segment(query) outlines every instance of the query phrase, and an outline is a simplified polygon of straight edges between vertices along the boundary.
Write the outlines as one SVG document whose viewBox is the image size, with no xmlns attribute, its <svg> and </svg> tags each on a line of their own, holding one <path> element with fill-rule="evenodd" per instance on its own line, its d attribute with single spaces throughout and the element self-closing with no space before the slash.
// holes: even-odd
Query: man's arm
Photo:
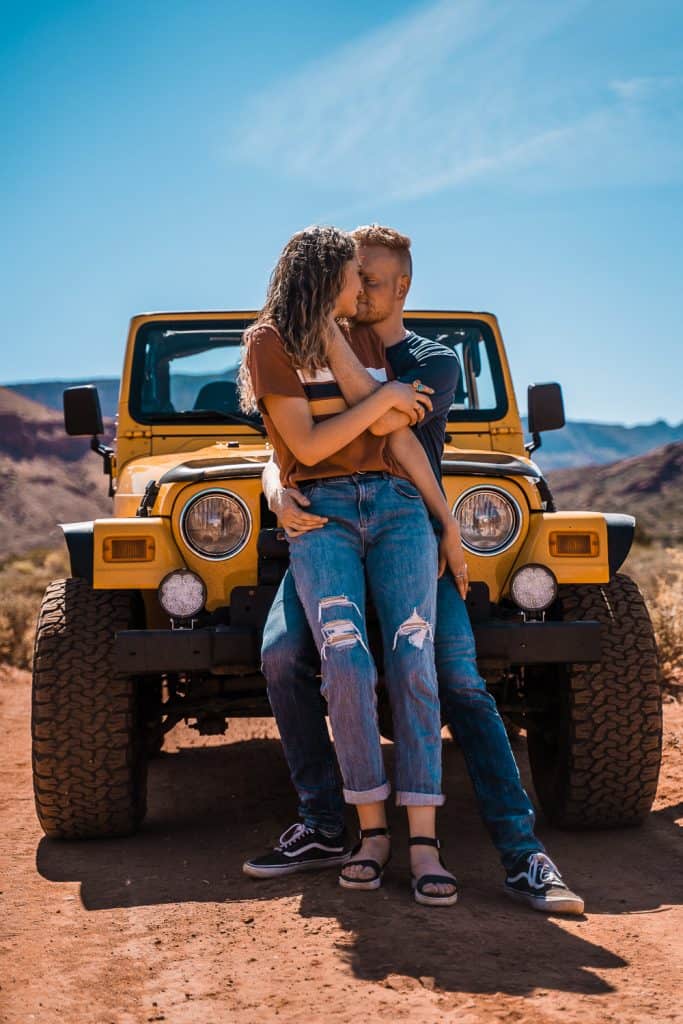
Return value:
<svg viewBox="0 0 683 1024">
<path fill-rule="evenodd" d="M 275 453 L 273 452 L 270 459 L 264 467 L 262 474 L 262 489 L 268 505 L 269 509 L 276 514 L 276 509 L 272 506 L 277 500 L 278 496 L 284 489 L 281 482 L 280 469 Z"/>
<path fill-rule="evenodd" d="M 371 376 L 355 355 L 337 324 L 332 321 L 327 355 L 330 367 L 348 405 L 352 406 L 363 400 L 380 388 L 382 384 Z M 394 409 L 390 410 L 369 426 L 369 431 L 377 436 L 384 436 L 407 426 L 411 426 L 423 420 L 425 413 L 431 411 L 431 404 L 425 406 L 420 408 L 416 417 L 410 417 Z"/>
<path fill-rule="evenodd" d="M 282 484 L 279 465 L 274 452 L 269 462 L 265 465 L 262 475 L 262 489 L 270 510 L 276 516 L 288 535 L 294 537 L 311 530 L 320 528 L 328 522 L 327 518 L 304 511 L 311 501 L 297 488 L 285 488 Z"/>
</svg>

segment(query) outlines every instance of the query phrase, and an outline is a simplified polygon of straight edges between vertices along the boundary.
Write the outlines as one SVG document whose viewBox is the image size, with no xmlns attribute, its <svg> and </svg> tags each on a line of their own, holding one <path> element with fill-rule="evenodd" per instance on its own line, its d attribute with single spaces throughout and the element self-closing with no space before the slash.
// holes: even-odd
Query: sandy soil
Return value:
<svg viewBox="0 0 683 1024">
<path fill-rule="evenodd" d="M 683 966 L 681 861 L 683 706 L 667 704 L 665 760 L 656 808 L 643 829 L 569 835 L 541 826 L 541 835 L 570 882 L 585 895 L 588 912 L 582 919 L 548 919 L 504 899 L 497 857 L 481 826 L 459 752 L 449 742 L 445 754 L 447 802 L 440 825 L 447 859 L 462 883 L 461 902 L 449 911 L 416 907 L 408 897 L 405 834 L 395 818 L 395 856 L 384 890 L 369 894 L 343 892 L 330 872 L 265 882 L 246 879 L 239 871 L 244 856 L 261 850 L 294 819 L 294 801 L 273 723 L 261 719 L 235 722 L 225 740 L 205 739 L 184 728 L 171 734 L 168 751 L 151 766 L 149 816 L 141 834 L 127 840 L 59 844 L 43 838 L 34 815 L 29 766 L 29 676 L 8 671 L 0 677 L 1 729 L 0 1021 L 9 1023 L 117 1024 L 164 1021 L 174 1024 L 388 1021 L 421 1024 L 488 1022 L 655 1022 L 683 1020 L 679 989 Z M 528 766 L 521 746 L 519 762 L 528 782 Z"/>
</svg>

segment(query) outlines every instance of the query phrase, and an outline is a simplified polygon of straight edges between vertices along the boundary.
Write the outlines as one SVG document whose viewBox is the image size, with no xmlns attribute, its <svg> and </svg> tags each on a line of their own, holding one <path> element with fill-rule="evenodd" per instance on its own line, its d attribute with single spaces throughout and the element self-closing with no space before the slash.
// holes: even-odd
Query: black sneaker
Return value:
<svg viewBox="0 0 683 1024">
<path fill-rule="evenodd" d="M 555 865 L 546 854 L 539 852 L 522 856 L 508 873 L 504 885 L 504 891 L 512 898 L 526 903 L 536 910 L 548 913 L 561 913 L 579 915 L 584 913 L 584 900 L 568 888 Z"/>
<path fill-rule="evenodd" d="M 272 851 L 243 863 L 243 873 L 255 878 L 265 878 L 291 874 L 296 872 L 344 865 L 351 852 L 345 848 L 345 833 L 341 832 L 336 836 L 328 837 L 317 830 L 298 822 L 289 828 L 281 835 L 278 843 Z"/>
</svg>

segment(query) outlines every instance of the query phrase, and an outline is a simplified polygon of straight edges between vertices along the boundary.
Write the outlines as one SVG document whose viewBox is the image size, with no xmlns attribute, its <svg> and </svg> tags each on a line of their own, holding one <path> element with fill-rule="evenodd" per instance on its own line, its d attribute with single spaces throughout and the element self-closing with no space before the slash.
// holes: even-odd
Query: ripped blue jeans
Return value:
<svg viewBox="0 0 683 1024">
<path fill-rule="evenodd" d="M 347 804 L 364 804 L 384 800 L 390 792 L 383 761 L 377 718 L 377 670 L 369 648 L 365 617 L 366 580 L 378 615 L 385 653 L 385 679 L 394 722 L 395 744 L 396 802 L 400 805 L 442 805 L 440 713 L 434 657 L 437 555 L 436 539 L 418 490 L 409 482 L 386 473 L 368 472 L 300 484 L 311 503 L 310 511 L 329 519 L 324 527 L 290 539 L 290 564 L 294 583 L 321 658 L 322 693 L 326 700 Z"/>
</svg>

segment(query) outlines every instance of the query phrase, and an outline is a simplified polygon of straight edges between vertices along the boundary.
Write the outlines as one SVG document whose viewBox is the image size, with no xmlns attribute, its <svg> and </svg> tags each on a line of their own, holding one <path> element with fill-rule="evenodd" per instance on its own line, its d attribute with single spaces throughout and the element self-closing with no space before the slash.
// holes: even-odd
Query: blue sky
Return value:
<svg viewBox="0 0 683 1024">
<path fill-rule="evenodd" d="M 258 307 L 279 248 L 293 231 L 315 221 L 350 227 L 373 220 L 391 224 L 412 236 L 416 272 L 410 303 L 415 307 L 486 309 L 499 315 L 520 399 L 530 381 L 560 380 L 569 418 L 632 423 L 683 419 L 683 326 L 683 6 L 679 0 L 488 0 L 261 3 L 77 0 L 60 3 L 4 3 L 0 48 L 1 289 L 4 319 L 1 381 L 118 374 L 129 316 L 150 309 Z"/>
</svg>

